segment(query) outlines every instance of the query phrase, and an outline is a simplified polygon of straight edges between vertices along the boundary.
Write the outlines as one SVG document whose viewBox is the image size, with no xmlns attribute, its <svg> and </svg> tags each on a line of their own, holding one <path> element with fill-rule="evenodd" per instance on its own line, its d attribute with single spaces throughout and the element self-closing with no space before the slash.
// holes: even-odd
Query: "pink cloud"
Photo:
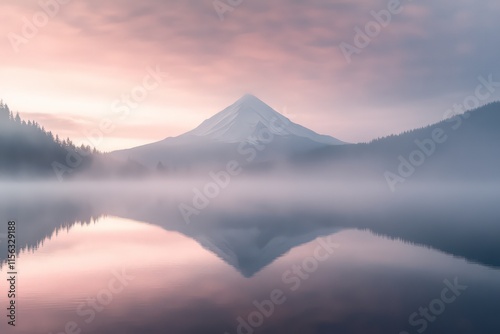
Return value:
<svg viewBox="0 0 500 334">
<path fill-rule="evenodd" d="M 372 18 L 369 11 L 385 9 L 388 1 L 314 1 L 303 3 L 280 0 L 271 2 L 245 1 L 220 22 L 210 1 L 152 1 L 141 2 L 126 0 L 117 3 L 91 0 L 83 2 L 71 1 L 16 54 L 12 51 L 7 38 L 3 39 L 0 61 L 0 93 L 24 112 L 50 112 L 51 107 L 71 100 L 66 111 L 56 111 L 84 118 L 88 114 L 96 118 L 107 113 L 110 105 L 115 98 L 137 84 L 147 67 L 159 65 L 170 73 L 170 79 L 141 106 L 141 114 L 156 120 L 149 124 L 155 137 L 179 134 L 190 129 L 246 92 L 252 92 L 274 106 L 290 105 L 301 113 L 308 113 L 306 126 L 350 141 L 369 140 L 373 135 L 346 125 L 339 129 L 338 124 L 348 124 L 352 113 L 366 113 L 376 101 L 397 99 L 401 90 L 408 94 L 414 81 L 419 91 L 423 72 L 435 76 L 457 75 L 450 63 L 439 57 L 432 61 L 427 59 L 422 50 L 439 50 L 449 39 L 444 28 L 441 35 L 436 35 L 436 27 L 453 26 L 462 14 L 444 16 L 431 4 L 409 4 L 351 64 L 347 64 L 337 45 L 342 42 L 352 43 L 355 25 L 362 27 Z M 0 26 L 0 35 L 21 31 L 22 17 L 32 17 L 40 8 L 36 2 L 21 2 L 9 0 L 0 4 L 0 11 L 9 13 Z M 47 101 L 37 110 L 19 97 L 21 91 L 43 95 Z M 477 22 L 481 8 L 477 7 L 459 22 Z M 482 49 L 469 43 L 465 55 L 472 57 Z M 468 10 L 460 4 L 449 10 L 458 13 Z M 61 125 L 54 124 L 55 132 L 65 132 Z M 458 44 L 453 50 L 464 50 L 464 43 Z M 438 85 L 427 94 L 439 94 Z M 161 129 L 155 127 L 154 123 L 169 124 Z M 393 107 L 393 114 L 401 113 L 400 108 Z M 87 105 L 94 101 L 91 108 L 77 107 Z M 430 19 L 442 16 L 436 23 Z M 41 87 L 36 91 L 33 82 Z M 481 18 L 489 24 L 494 21 Z"/>
</svg>

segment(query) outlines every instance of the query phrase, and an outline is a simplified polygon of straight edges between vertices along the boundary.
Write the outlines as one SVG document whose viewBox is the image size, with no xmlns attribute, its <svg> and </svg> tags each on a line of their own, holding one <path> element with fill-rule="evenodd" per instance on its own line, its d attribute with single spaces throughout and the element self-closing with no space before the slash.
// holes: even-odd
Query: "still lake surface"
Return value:
<svg viewBox="0 0 500 334">
<path fill-rule="evenodd" d="M 9 327 L 5 318 L 0 324 L 0 333 L 131 333 L 395 333 L 498 333 L 500 326 L 500 191 L 498 185 L 471 185 L 459 189 L 455 186 L 437 188 L 415 187 L 396 195 L 381 194 L 379 189 L 332 186 L 319 181 L 305 185 L 276 184 L 265 191 L 255 182 L 242 183 L 217 197 L 187 224 L 179 213 L 179 204 L 191 202 L 191 188 L 169 185 L 169 191 L 159 184 L 134 187 L 115 184 L 107 187 L 82 185 L 53 186 L 46 184 L 5 186 L 8 195 L 1 201 L 2 219 L 16 219 L 19 252 L 18 265 L 17 327 Z M 3 310 L 7 302 L 5 291 L 1 291 L 0 300 Z M 0 273 L 3 282 L 8 273 L 4 265 Z"/>
</svg>

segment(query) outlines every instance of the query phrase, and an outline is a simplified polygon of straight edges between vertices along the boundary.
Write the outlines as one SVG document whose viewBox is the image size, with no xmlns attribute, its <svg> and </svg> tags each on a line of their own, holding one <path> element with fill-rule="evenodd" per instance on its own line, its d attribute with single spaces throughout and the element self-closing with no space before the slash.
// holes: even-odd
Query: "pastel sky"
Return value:
<svg viewBox="0 0 500 334">
<path fill-rule="evenodd" d="M 292 120 L 323 134 L 328 134 L 348 142 L 359 142 L 433 123 L 442 119 L 446 109 L 474 94 L 480 76 L 500 81 L 499 53 L 500 49 L 500 2 L 496 0 L 469 1 L 463 0 L 401 0 L 401 12 L 392 16 L 390 22 L 348 63 L 339 47 L 342 42 L 354 45 L 355 27 L 361 28 L 374 19 L 370 13 L 386 9 L 392 0 L 245 0 L 219 17 L 212 0 L 110 0 L 48 0 L 34 1 L 0 0 L 0 97 L 25 118 L 34 120 L 63 137 L 69 137 L 78 143 L 87 143 L 86 136 L 95 136 L 101 120 L 112 118 L 113 126 L 95 146 L 103 150 L 131 147 L 184 133 L 227 106 L 246 93 L 252 93 Z M 115 117 L 116 101 L 141 85 L 152 68 L 167 73 L 158 87 L 150 90 L 145 98 L 124 117 Z M 481 104 L 500 99 L 500 88 L 488 99 Z M 47 21 L 41 3 L 52 15 Z"/>
</svg>

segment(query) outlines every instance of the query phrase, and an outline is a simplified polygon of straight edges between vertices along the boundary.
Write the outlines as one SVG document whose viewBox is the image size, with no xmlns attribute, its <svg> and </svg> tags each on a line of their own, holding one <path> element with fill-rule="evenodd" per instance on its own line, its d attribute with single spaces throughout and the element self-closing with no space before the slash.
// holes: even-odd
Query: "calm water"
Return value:
<svg viewBox="0 0 500 334">
<path fill-rule="evenodd" d="M 468 187 L 468 192 L 451 189 L 416 188 L 396 195 L 383 195 L 376 189 L 367 193 L 351 187 L 340 196 L 336 187 L 322 189 L 320 184 L 313 185 L 317 195 L 305 186 L 275 186 L 281 190 L 261 192 L 254 182 L 221 193 L 187 225 L 177 210 L 180 203 L 189 203 L 191 190 L 183 192 L 172 185 L 141 186 L 136 188 L 114 185 L 101 189 L 69 186 L 56 190 L 48 185 L 17 187 L 0 204 L 1 214 L 17 220 L 19 248 L 18 316 L 15 330 L 0 322 L 0 333 L 145 333 L 440 333 L 498 333 L 500 310 L 500 211 L 498 207 L 499 192 L 495 186 Z M 3 309 L 7 299 L 3 291 L 0 300 Z M 2 278 L 7 276 L 5 266 L 0 273 Z"/>
</svg>

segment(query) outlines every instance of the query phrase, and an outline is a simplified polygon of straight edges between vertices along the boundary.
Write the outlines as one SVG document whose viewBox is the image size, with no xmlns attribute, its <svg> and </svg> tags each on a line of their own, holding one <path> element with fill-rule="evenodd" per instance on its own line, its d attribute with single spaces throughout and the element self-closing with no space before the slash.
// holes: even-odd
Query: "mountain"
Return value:
<svg viewBox="0 0 500 334">
<path fill-rule="evenodd" d="M 321 175 L 325 178 L 359 180 L 363 178 L 378 181 L 387 182 L 392 190 L 409 180 L 441 181 L 446 179 L 464 182 L 469 180 L 487 181 L 500 179 L 500 131 L 500 102 L 495 102 L 444 120 L 436 124 L 360 144 L 346 144 L 332 137 L 321 135 L 292 122 L 252 95 L 245 95 L 229 107 L 205 121 L 196 128 L 180 136 L 135 148 L 102 154 L 85 146 L 76 147 L 69 139 L 62 140 L 48 132 L 35 122 L 25 121 L 11 112 L 7 105 L 0 103 L 0 177 L 43 177 L 63 179 L 79 177 L 86 178 L 133 178 L 151 175 L 151 170 L 156 169 L 158 175 L 191 173 L 224 168 L 230 161 L 236 161 L 248 171 L 270 171 L 285 165 L 288 171 L 295 169 L 298 175 Z"/>
<path fill-rule="evenodd" d="M 358 179 L 365 177 L 385 182 L 387 177 L 398 186 L 409 180 L 422 181 L 440 181 L 447 180 L 460 182 L 475 181 L 491 181 L 500 179 L 500 102 L 494 102 L 464 113 L 455 115 L 436 124 L 375 140 L 369 143 L 326 147 L 294 155 L 290 160 L 291 164 L 302 173 L 313 174 L 324 171 L 331 175 L 353 176 Z"/>
<path fill-rule="evenodd" d="M 158 142 L 130 149 L 112 152 L 111 156 L 123 159 L 132 159 L 151 167 L 161 164 L 168 170 L 183 171 L 191 171 L 202 166 L 212 166 L 235 159 L 243 164 L 264 162 L 277 159 L 296 153 L 333 145 L 341 145 L 346 144 L 335 138 L 317 133 L 293 122 L 270 107 L 255 96 L 247 94 L 228 107 L 202 123 L 197 128 L 177 137 L 171 137 Z"/>
<path fill-rule="evenodd" d="M 274 110 L 255 96 L 247 94 L 233 104 L 217 114 L 205 121 L 199 126 L 193 130 L 181 136 L 181 138 L 197 137 L 216 142 L 234 143 L 238 143 L 246 141 L 252 141 L 252 138 L 258 138 L 261 131 L 267 130 L 276 135 L 286 135 L 304 138 L 320 144 L 333 145 L 345 144 L 343 142 L 330 136 L 320 135 L 304 127 L 294 123 L 284 116 Z"/>
<path fill-rule="evenodd" d="M 387 182 L 392 190 L 409 180 L 491 180 L 500 178 L 500 133 L 498 129 L 500 122 L 500 102 L 492 103 L 451 117 L 433 125 L 378 139 L 369 143 L 347 144 L 328 136 L 323 136 L 292 122 L 252 95 L 245 95 L 232 105 L 205 121 L 195 129 L 180 136 L 140 147 L 114 152 L 112 156 L 122 159 L 132 159 L 153 168 L 158 165 L 167 172 L 190 172 L 223 167 L 228 161 L 237 160 L 247 171 L 256 170 L 268 171 L 285 165 L 302 175 L 321 175 L 336 179 L 369 180 Z"/>
</svg>

